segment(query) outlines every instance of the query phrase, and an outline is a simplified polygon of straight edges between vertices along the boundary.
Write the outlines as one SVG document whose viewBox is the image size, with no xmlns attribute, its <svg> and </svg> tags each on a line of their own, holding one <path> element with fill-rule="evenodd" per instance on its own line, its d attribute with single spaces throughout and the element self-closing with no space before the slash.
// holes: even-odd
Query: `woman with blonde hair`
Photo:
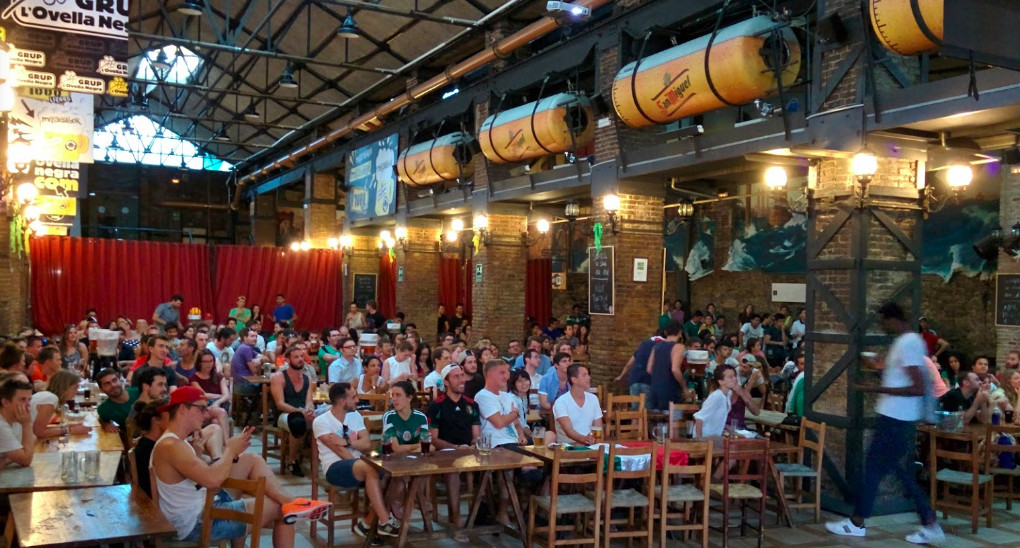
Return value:
<svg viewBox="0 0 1020 548">
<path fill-rule="evenodd" d="M 46 389 L 33 395 L 30 401 L 30 407 L 33 432 L 37 438 L 44 438 L 70 434 L 89 434 L 93 429 L 82 424 L 78 424 L 56 428 L 49 428 L 58 410 L 64 403 L 74 399 L 76 395 L 80 378 L 77 373 L 67 370 L 59 370 L 53 374 L 47 382 Z"/>
</svg>

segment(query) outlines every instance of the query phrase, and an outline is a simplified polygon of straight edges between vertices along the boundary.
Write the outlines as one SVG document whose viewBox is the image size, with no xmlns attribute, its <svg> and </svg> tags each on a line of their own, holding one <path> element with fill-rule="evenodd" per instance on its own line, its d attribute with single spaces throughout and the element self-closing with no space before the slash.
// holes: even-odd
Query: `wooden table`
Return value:
<svg viewBox="0 0 1020 548">
<path fill-rule="evenodd" d="M 542 461 L 505 448 L 494 448 L 490 455 L 483 457 L 475 449 L 433 452 L 427 457 L 417 454 L 394 454 L 387 460 L 363 455 L 362 459 L 375 468 L 383 479 L 383 492 L 391 479 L 406 478 L 411 480 L 404 497 L 402 523 L 396 547 L 402 548 L 408 540 L 409 526 L 414 507 L 424 492 L 425 482 L 432 476 L 464 472 L 482 472 L 483 476 L 478 486 L 465 527 L 457 529 L 458 533 L 479 533 L 483 529 L 474 527 L 474 522 L 486 490 L 493 487 L 492 473 L 498 472 L 496 477 L 509 496 L 522 542 L 526 544 L 527 535 L 525 521 L 513 479 L 513 472 L 521 468 L 542 466 Z M 435 534 L 432 529 L 432 520 L 427 510 L 422 510 L 425 530 L 424 539 L 449 536 L 447 532 Z M 375 535 L 373 528 L 364 542 L 364 548 L 370 547 Z"/>
<path fill-rule="evenodd" d="M 544 466 L 549 466 L 553 464 L 555 451 L 557 446 L 551 447 L 547 445 L 537 446 L 539 445 L 522 445 L 514 448 L 513 450 L 530 457 L 540 460 Z M 588 460 L 583 458 L 579 458 L 575 456 L 576 452 L 564 450 L 564 454 L 561 458 L 561 462 L 567 462 L 583 460 Z"/>
<path fill-rule="evenodd" d="M 0 494 L 9 494 L 39 491 L 45 491 L 94 487 L 103 487 L 113 485 L 122 456 L 122 452 L 100 452 L 100 473 L 98 478 L 94 480 L 88 479 L 79 471 L 79 481 L 75 483 L 68 483 L 61 479 L 61 452 L 49 452 L 34 455 L 31 467 L 7 467 L 0 471 Z"/>
<path fill-rule="evenodd" d="M 36 454 L 42 453 L 76 451 L 125 451 L 124 444 L 120 434 L 106 432 L 99 424 L 97 416 L 93 412 L 89 412 L 83 424 L 90 426 L 94 429 L 90 434 L 78 435 L 69 435 L 67 443 L 60 443 L 58 437 L 36 438 L 35 450 Z"/>
<path fill-rule="evenodd" d="M 152 500 L 139 490 L 132 490 L 130 484 L 117 486 L 16 494 L 10 497 L 11 508 L 5 532 L 9 545 L 16 531 L 19 545 L 24 548 L 57 546 L 70 547 L 137 541 L 174 536 L 176 531 Z"/>
</svg>

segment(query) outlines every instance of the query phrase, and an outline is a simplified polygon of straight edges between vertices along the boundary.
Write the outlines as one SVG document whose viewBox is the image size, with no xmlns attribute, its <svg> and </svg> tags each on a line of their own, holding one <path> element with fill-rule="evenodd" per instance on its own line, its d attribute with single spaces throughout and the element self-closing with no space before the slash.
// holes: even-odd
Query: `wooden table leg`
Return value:
<svg viewBox="0 0 1020 548">
<path fill-rule="evenodd" d="M 424 530 L 428 533 L 433 533 L 432 520 L 433 522 L 432 513 L 435 509 L 430 510 L 429 507 L 431 501 L 429 497 L 429 488 L 428 484 L 431 480 L 431 476 L 426 476 L 423 481 L 423 488 L 420 488 L 417 494 L 417 502 L 423 521 Z"/>
<path fill-rule="evenodd" d="M 404 497 L 403 506 L 403 513 L 401 527 L 397 543 L 397 548 L 404 548 L 410 527 L 411 517 L 413 513 L 416 498 L 415 497 L 426 476 L 417 476 L 411 480 Z"/>
<path fill-rule="evenodd" d="M 483 498 L 487 491 L 487 486 L 491 481 L 491 472 L 489 471 L 482 472 L 482 477 L 478 485 L 478 489 L 474 495 L 474 497 L 468 518 L 465 524 L 465 528 L 469 528 L 473 527 Z"/>
<path fill-rule="evenodd" d="M 793 528 L 794 526 L 785 496 L 785 492 L 782 480 L 775 465 L 774 459 L 770 454 L 767 465 L 772 478 L 776 485 L 776 495 L 778 499 L 778 509 L 781 516 L 785 519 L 788 526 Z"/>
<path fill-rule="evenodd" d="M 518 529 L 518 533 L 525 548 L 529 548 L 527 545 L 527 528 L 513 479 L 514 470 L 504 470 L 502 476 L 503 482 L 503 486 L 508 492 L 512 507 L 516 517 Z"/>
</svg>

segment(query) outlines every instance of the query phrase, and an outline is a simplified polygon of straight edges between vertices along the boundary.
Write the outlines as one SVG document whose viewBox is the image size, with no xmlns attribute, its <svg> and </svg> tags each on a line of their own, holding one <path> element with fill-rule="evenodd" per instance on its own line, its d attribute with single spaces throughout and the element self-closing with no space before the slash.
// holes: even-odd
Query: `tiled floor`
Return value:
<svg viewBox="0 0 1020 548">
<path fill-rule="evenodd" d="M 903 538 L 916 527 L 917 517 L 913 514 L 899 514 L 872 518 L 868 523 L 868 536 L 864 538 L 847 538 L 835 537 L 826 531 L 823 524 L 811 524 L 807 513 L 797 514 L 800 523 L 795 529 L 776 525 L 773 513 L 767 516 L 764 547 L 841 548 L 871 546 L 884 548 L 915 547 Z M 998 503 L 993 518 L 994 528 L 980 527 L 977 534 L 971 534 L 970 521 L 953 516 L 941 522 L 949 538 L 944 546 L 950 548 L 994 547 L 1020 547 L 1020 503 L 1011 511 L 1006 511 L 1003 503 Z M 521 548 L 521 540 L 507 535 L 496 536 L 488 535 L 474 538 L 465 543 L 452 540 L 421 542 L 414 546 L 444 548 L 465 548 L 471 546 L 509 548 Z M 311 538 L 308 522 L 298 524 L 297 548 L 326 547 L 325 531 L 319 527 L 317 538 Z M 306 478 L 296 478 L 286 474 L 281 479 L 293 496 L 310 496 L 310 481 Z M 360 546 L 362 540 L 352 534 L 345 523 L 336 530 L 336 546 Z M 757 546 L 756 538 L 739 538 L 739 530 L 734 529 L 729 544 L 730 548 L 747 548 Z M 668 541 L 668 547 L 700 546 L 700 541 Z M 721 533 L 713 532 L 710 536 L 709 545 L 715 548 L 722 546 Z M 261 540 L 261 546 L 273 546 L 270 530 L 265 530 Z M 261 453 L 261 447 L 256 437 L 249 452 Z M 838 516 L 823 514 L 823 519 L 837 519 Z M 623 547 L 625 543 L 619 542 L 612 545 Z M 278 466 L 278 462 L 271 459 L 270 464 Z M 445 508 L 440 507 L 441 514 L 445 514 Z"/>
</svg>

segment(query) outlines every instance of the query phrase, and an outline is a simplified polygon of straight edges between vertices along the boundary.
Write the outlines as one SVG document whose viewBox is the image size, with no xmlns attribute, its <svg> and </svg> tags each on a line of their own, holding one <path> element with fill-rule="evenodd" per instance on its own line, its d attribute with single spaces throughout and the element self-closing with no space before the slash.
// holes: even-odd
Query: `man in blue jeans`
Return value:
<svg viewBox="0 0 1020 548">
<path fill-rule="evenodd" d="M 871 514 L 880 482 L 888 473 L 895 473 L 904 487 L 907 496 L 915 501 L 922 525 L 905 539 L 910 543 L 935 545 L 945 541 L 945 536 L 929 503 L 928 495 L 917 483 L 910 465 L 914 460 L 917 423 L 922 419 L 922 403 L 926 388 L 924 380 L 926 345 L 920 335 L 912 331 L 902 309 L 896 303 L 888 303 L 879 308 L 878 313 L 887 332 L 897 336 L 883 363 L 874 364 L 883 371 L 881 385 L 857 385 L 858 391 L 880 393 L 876 407 L 877 417 L 873 438 L 867 454 L 862 483 L 858 495 L 853 516 L 840 521 L 828 522 L 825 526 L 831 533 L 844 536 L 864 537 L 866 533 L 864 522 Z"/>
<path fill-rule="evenodd" d="M 645 366 L 651 355 L 652 349 L 656 343 L 665 339 L 657 335 L 641 342 L 619 375 L 613 380 L 620 383 L 626 378 L 629 385 L 629 394 L 634 397 L 645 393 L 646 401 L 645 405 L 647 409 L 651 391 L 651 379 Z"/>
</svg>

